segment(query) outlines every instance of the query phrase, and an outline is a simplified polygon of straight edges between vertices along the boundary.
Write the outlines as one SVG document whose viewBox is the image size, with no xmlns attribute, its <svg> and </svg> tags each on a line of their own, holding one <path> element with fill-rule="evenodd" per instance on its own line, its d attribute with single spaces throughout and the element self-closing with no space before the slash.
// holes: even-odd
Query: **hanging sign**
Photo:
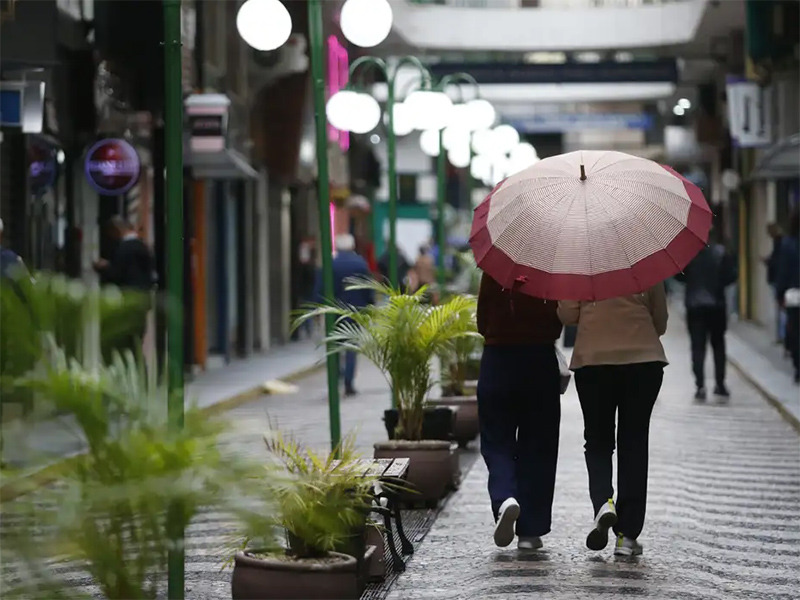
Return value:
<svg viewBox="0 0 800 600">
<path fill-rule="evenodd" d="M 748 148 L 768 146 L 772 143 L 772 87 L 760 87 L 758 83 L 740 78 L 733 78 L 729 77 L 727 81 L 726 90 L 728 105 L 728 116 L 731 136 L 737 146 L 743 148 Z"/>
<path fill-rule="evenodd" d="M 189 142 L 190 150 L 194 153 L 214 153 L 224 151 L 227 146 L 228 124 L 231 101 L 225 94 L 191 94 L 184 102 L 188 119 L 190 137 Z"/>
<path fill-rule="evenodd" d="M 134 186 L 139 177 L 141 169 L 140 160 L 134 146 L 122 139 L 105 139 L 98 142 L 87 152 L 85 162 L 85 173 L 89 183 L 98 193 L 111 196 L 124 194 Z"/>
</svg>

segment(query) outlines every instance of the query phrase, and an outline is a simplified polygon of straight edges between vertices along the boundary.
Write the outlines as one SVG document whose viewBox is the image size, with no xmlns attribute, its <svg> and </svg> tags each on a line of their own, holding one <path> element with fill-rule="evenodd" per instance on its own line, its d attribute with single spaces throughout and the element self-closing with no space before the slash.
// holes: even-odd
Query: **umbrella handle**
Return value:
<svg viewBox="0 0 800 600">
<path fill-rule="evenodd" d="M 585 168 L 583 164 L 581 164 L 580 167 L 580 179 L 581 181 L 585 181 L 587 178 L 586 174 L 585 173 Z"/>
</svg>

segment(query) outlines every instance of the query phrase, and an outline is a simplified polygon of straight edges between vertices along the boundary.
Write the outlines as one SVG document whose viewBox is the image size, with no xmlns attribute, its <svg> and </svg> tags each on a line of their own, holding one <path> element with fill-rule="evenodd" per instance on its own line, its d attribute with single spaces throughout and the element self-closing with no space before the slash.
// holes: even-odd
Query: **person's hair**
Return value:
<svg viewBox="0 0 800 600">
<path fill-rule="evenodd" d="M 773 237 L 779 237 L 783 234 L 782 229 L 778 223 L 772 222 L 767 227 L 768 234 Z"/>
<path fill-rule="evenodd" d="M 425 255 L 429 252 L 430 248 L 427 244 L 424 244 L 419 247 L 419 254 L 424 256 Z"/>
<path fill-rule="evenodd" d="M 109 224 L 116 229 L 121 232 L 131 231 L 135 229 L 132 224 L 126 219 L 119 215 L 115 215 L 109 220 Z"/>
<path fill-rule="evenodd" d="M 335 247 L 337 251 L 343 252 L 354 251 L 355 249 L 355 238 L 350 234 L 338 234 L 335 239 Z"/>
</svg>

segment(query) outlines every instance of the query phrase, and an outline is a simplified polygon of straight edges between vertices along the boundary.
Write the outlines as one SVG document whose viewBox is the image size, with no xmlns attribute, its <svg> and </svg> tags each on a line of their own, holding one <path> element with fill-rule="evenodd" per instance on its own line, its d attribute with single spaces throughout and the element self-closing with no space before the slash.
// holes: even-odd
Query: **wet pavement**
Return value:
<svg viewBox="0 0 800 600">
<path fill-rule="evenodd" d="M 648 516 L 642 537 L 645 555 L 635 558 L 614 558 L 611 542 L 606 550 L 595 554 L 583 545 L 592 520 L 582 448 L 582 419 L 573 384 L 563 399 L 562 432 L 552 534 L 544 537 L 544 550 L 520 554 L 515 548 L 499 549 L 492 545 L 492 521 L 486 492 L 487 472 L 480 460 L 451 500 L 390 594 L 389 600 L 466 600 L 630 598 L 652 599 L 787 600 L 800 598 L 800 437 L 767 402 L 732 369 L 728 379 L 733 396 L 727 404 L 694 403 L 686 334 L 676 319 L 664 342 L 671 361 L 651 425 L 651 457 Z"/>
</svg>

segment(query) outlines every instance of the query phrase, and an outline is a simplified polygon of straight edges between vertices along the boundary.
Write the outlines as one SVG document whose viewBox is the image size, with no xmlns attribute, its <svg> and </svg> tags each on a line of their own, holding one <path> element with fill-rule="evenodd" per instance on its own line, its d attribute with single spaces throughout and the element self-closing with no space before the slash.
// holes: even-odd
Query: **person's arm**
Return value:
<svg viewBox="0 0 800 600">
<path fill-rule="evenodd" d="M 578 324 L 580 316 L 580 302 L 574 301 L 559 301 L 557 310 L 558 316 L 562 324 L 566 326 L 572 326 Z"/>
<path fill-rule="evenodd" d="M 659 336 L 665 335 L 668 319 L 668 311 L 665 287 L 663 283 L 659 283 L 648 291 L 649 308 L 655 329 Z"/>
<path fill-rule="evenodd" d="M 723 283 L 724 287 L 730 286 L 736 282 L 738 278 L 738 267 L 736 257 L 732 254 L 726 251 L 725 252 L 722 259 Z"/>
</svg>

